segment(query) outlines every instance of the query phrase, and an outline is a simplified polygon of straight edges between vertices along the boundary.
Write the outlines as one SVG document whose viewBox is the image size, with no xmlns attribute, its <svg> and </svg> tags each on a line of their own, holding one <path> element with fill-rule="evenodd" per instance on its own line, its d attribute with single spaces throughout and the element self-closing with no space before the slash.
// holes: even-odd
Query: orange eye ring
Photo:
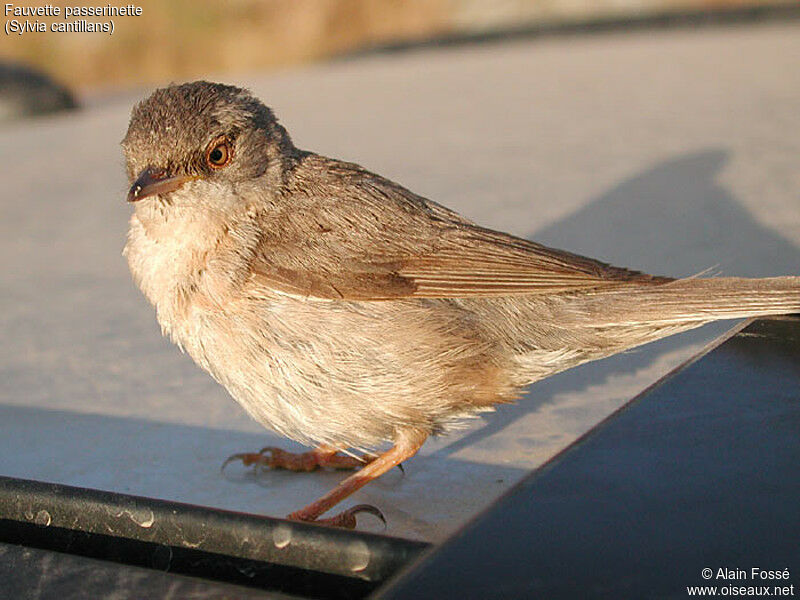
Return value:
<svg viewBox="0 0 800 600">
<path fill-rule="evenodd" d="M 233 159 L 234 150 L 232 142 L 225 136 L 221 136 L 213 141 L 209 145 L 205 155 L 206 164 L 213 169 L 221 169 L 228 165 Z"/>
</svg>

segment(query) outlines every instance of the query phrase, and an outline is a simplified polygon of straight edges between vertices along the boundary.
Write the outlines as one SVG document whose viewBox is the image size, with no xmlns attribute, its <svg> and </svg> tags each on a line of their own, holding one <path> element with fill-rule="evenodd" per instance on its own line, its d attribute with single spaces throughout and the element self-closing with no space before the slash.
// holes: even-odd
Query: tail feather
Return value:
<svg viewBox="0 0 800 600">
<path fill-rule="evenodd" d="M 601 293 L 604 309 L 594 314 L 608 323 L 596 322 L 595 326 L 633 325 L 646 324 L 659 326 L 695 322 L 786 314 L 800 312 L 800 277 L 775 277 L 759 279 L 737 278 L 681 279 L 653 286 L 633 286 L 623 289 Z"/>
<path fill-rule="evenodd" d="M 531 326 L 519 332 L 533 343 L 516 356 L 520 369 L 520 381 L 527 384 L 579 364 L 605 357 L 675 334 L 695 328 L 715 320 L 800 313 L 800 277 L 777 277 L 761 279 L 729 278 L 691 278 L 666 281 L 634 282 L 614 290 L 602 290 L 595 293 L 566 295 L 549 304 L 550 313 L 545 312 L 540 298 L 531 298 L 530 319 L 522 321 Z"/>
</svg>

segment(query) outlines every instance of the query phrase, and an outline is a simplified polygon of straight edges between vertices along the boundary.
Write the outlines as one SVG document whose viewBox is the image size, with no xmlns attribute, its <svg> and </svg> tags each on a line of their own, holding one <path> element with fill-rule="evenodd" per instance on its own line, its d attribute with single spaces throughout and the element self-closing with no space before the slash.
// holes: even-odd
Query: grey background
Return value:
<svg viewBox="0 0 800 600">
<path fill-rule="evenodd" d="M 622 265 L 677 277 L 707 270 L 728 275 L 759 276 L 799 273 L 800 250 L 800 24 L 793 23 L 567 36 L 369 56 L 269 74 L 208 74 L 211 78 L 248 87 L 274 109 L 299 146 L 360 163 L 488 226 Z M 133 102 L 150 92 L 89 98 L 85 112 L 15 124 L 0 131 L 0 409 L 0 474 L 78 485 L 279 516 L 310 502 L 344 477 L 343 473 L 218 472 L 226 455 L 267 445 L 296 447 L 252 422 L 221 388 L 161 336 L 151 308 L 132 284 L 121 252 L 130 212 L 119 146 Z M 379 505 L 389 520 L 388 534 L 431 540 L 442 539 L 522 477 L 729 327 L 725 322 L 556 376 L 532 387 L 523 400 L 469 424 L 460 435 L 429 441 L 418 456 L 357 494 L 344 505 L 363 502 Z M 363 529 L 382 530 L 365 517 Z"/>
</svg>

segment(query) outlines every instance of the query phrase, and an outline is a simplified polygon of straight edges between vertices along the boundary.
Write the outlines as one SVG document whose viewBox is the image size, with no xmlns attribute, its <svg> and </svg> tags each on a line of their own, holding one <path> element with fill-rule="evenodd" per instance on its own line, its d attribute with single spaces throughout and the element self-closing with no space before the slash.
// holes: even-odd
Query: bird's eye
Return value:
<svg viewBox="0 0 800 600">
<path fill-rule="evenodd" d="M 220 169 L 228 165 L 231 161 L 233 157 L 233 146 L 231 142 L 227 137 L 223 136 L 213 141 L 209 146 L 206 152 L 206 163 L 213 169 Z"/>
</svg>

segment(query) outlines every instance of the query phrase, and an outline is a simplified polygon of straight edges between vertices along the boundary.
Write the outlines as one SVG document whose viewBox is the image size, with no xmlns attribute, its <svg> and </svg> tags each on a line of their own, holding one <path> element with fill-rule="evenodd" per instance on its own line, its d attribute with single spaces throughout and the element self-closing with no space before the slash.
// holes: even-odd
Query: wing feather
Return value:
<svg viewBox="0 0 800 600">
<path fill-rule="evenodd" d="M 300 169 L 296 169 L 284 192 L 285 206 L 274 206 L 260 214 L 259 230 L 265 232 L 254 253 L 252 268 L 254 285 L 305 297 L 352 300 L 384 300 L 411 297 L 442 298 L 547 294 L 623 286 L 632 283 L 662 283 L 671 280 L 616 267 L 599 261 L 541 245 L 521 238 L 478 226 L 453 212 L 354 165 L 307 154 Z"/>
</svg>

